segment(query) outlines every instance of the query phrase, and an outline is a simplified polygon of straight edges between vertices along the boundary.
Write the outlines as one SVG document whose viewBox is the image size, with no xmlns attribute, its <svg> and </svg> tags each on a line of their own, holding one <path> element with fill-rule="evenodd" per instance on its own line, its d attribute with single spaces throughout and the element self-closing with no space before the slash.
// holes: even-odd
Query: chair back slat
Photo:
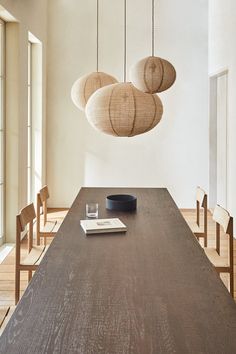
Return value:
<svg viewBox="0 0 236 354">
<path fill-rule="evenodd" d="M 201 204 L 203 204 L 204 198 L 206 194 L 206 193 L 202 188 L 198 187 L 197 186 L 196 195 L 196 199 L 200 204 L 200 206 L 204 206 Z"/>
<path fill-rule="evenodd" d="M 47 185 L 45 185 L 39 192 L 37 195 L 37 220 L 36 225 L 37 241 L 37 245 L 41 244 L 40 243 L 40 222 L 41 208 L 42 206 L 43 218 L 43 224 L 46 225 L 47 221 L 47 201 L 49 197 L 49 191 Z M 46 238 L 44 238 L 45 243 L 46 242 Z"/>
<path fill-rule="evenodd" d="M 49 187 L 45 186 L 39 191 L 41 202 L 42 205 L 43 203 L 44 202 L 49 198 L 49 193 L 48 188 Z"/>
<path fill-rule="evenodd" d="M 24 208 L 20 211 L 19 218 L 21 229 L 21 231 L 24 231 L 25 227 L 28 223 L 32 222 L 36 216 L 34 207 L 33 203 Z"/>
<path fill-rule="evenodd" d="M 227 233 L 227 231 L 230 219 L 230 215 L 227 210 L 218 205 L 217 204 L 214 210 L 213 216 L 213 220 L 220 225 L 221 225 L 225 233 Z"/>
</svg>

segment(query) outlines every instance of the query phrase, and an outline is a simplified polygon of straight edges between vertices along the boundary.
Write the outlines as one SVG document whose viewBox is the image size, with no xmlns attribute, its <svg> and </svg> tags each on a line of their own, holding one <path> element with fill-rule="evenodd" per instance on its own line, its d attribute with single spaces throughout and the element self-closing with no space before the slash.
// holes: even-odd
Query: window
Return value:
<svg viewBox="0 0 236 354">
<path fill-rule="evenodd" d="M 28 203 L 32 202 L 32 44 L 29 40 L 28 45 L 28 113 L 27 134 L 28 142 L 27 155 L 27 199 Z"/>
<path fill-rule="evenodd" d="M 5 227 L 5 169 L 5 107 L 4 103 L 5 83 L 5 26 L 4 22 L 0 19 L 0 241 L 2 244 L 3 240 Z"/>
<path fill-rule="evenodd" d="M 36 194 L 42 185 L 42 152 L 43 148 L 42 141 L 42 101 L 42 44 L 33 34 L 29 33 L 28 42 L 28 111 L 27 134 L 28 139 L 27 148 L 27 195 L 28 203 L 35 202 L 36 200 Z"/>
<path fill-rule="evenodd" d="M 210 195 L 209 204 L 212 209 L 217 203 L 226 209 L 228 208 L 227 199 L 228 201 L 228 132 L 228 108 L 227 104 L 228 100 L 228 70 L 223 70 L 210 77 L 210 126 L 209 124 L 210 132 L 209 149 L 210 153 L 209 157 L 210 177 L 210 190 L 209 197 Z"/>
</svg>

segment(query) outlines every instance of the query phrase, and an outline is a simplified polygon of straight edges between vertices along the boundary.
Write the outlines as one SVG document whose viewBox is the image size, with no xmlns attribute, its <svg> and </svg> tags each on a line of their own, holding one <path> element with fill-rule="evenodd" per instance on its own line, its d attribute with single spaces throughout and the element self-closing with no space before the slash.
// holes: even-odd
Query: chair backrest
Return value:
<svg viewBox="0 0 236 354">
<path fill-rule="evenodd" d="M 33 203 L 32 203 L 21 210 L 19 214 L 16 217 L 16 241 L 17 257 L 16 262 L 20 263 L 20 252 L 21 232 L 23 232 L 24 231 L 26 226 L 29 225 L 28 236 L 28 251 L 29 253 L 32 248 L 33 244 L 33 222 L 36 216 L 34 207 Z"/>
<path fill-rule="evenodd" d="M 196 192 L 196 201 L 198 201 L 201 207 L 203 207 L 204 199 L 207 194 L 206 193 L 203 189 L 198 186 Z"/>
<path fill-rule="evenodd" d="M 42 189 L 41 188 L 39 192 L 40 196 L 41 203 L 43 206 L 44 201 L 45 203 L 49 197 L 49 191 L 47 185 L 45 185 Z"/>
<path fill-rule="evenodd" d="M 36 216 L 34 206 L 32 202 L 31 204 L 22 209 L 18 215 L 17 216 L 19 219 L 21 231 L 25 231 L 24 230 L 26 226 L 26 225 L 33 221 Z"/>
<path fill-rule="evenodd" d="M 207 234 L 207 214 L 208 210 L 207 195 L 205 191 L 201 188 L 198 185 L 196 192 L 196 209 L 197 213 L 196 222 L 199 227 L 200 225 L 200 208 L 202 207 L 204 210 L 204 216 L 203 221 L 204 219 L 204 226 L 203 224 L 204 229 L 204 233 Z"/>
<path fill-rule="evenodd" d="M 37 245 L 41 244 L 40 243 L 40 235 L 39 237 L 40 231 L 40 216 L 41 214 L 40 209 L 42 206 L 43 212 L 43 220 L 44 226 L 47 222 L 47 201 L 49 197 L 49 193 L 47 185 L 46 185 L 37 193 L 37 197 L 36 216 L 37 216 L 36 221 L 36 227 L 37 241 Z"/>
<path fill-rule="evenodd" d="M 229 212 L 220 206 L 218 205 L 217 204 L 214 210 L 213 216 L 213 220 L 220 225 L 221 225 L 225 233 L 227 233 L 228 227 L 230 220 L 230 216 Z"/>
<path fill-rule="evenodd" d="M 49 197 L 49 191 L 47 185 L 46 185 L 41 189 L 37 195 L 37 220 L 39 223 L 40 210 L 41 205 L 43 210 L 44 225 L 46 224 L 47 220 L 47 201 Z"/>
<path fill-rule="evenodd" d="M 213 219 L 216 223 L 216 250 L 220 255 L 220 226 L 222 227 L 224 231 L 229 237 L 229 250 L 230 266 L 233 267 L 233 218 L 232 218 L 227 210 L 218 205 L 216 205 L 216 206 L 213 213 Z"/>
</svg>

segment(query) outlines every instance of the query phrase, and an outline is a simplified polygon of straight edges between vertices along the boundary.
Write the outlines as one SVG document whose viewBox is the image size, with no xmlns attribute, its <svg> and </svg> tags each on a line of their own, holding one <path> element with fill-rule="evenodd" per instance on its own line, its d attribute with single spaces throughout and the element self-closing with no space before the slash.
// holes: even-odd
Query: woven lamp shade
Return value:
<svg viewBox="0 0 236 354">
<path fill-rule="evenodd" d="M 117 137 L 130 137 L 147 132 L 156 126 L 161 119 L 163 112 L 163 107 L 160 98 L 156 95 L 147 94 L 137 89 L 130 83 L 118 83 L 104 87 L 96 91 L 90 98 L 86 106 L 86 113 L 88 120 L 93 127 L 102 132 Z"/>
<path fill-rule="evenodd" d="M 176 73 L 175 69 L 171 63 L 164 59 L 157 57 L 153 56 L 149 56 L 137 62 L 131 69 L 130 73 L 131 81 L 135 87 L 142 91 L 148 93 L 152 93 L 150 94 L 161 92 L 166 90 L 172 86 L 176 79 Z"/>
<path fill-rule="evenodd" d="M 83 76 L 76 81 L 73 85 L 71 91 L 71 97 L 73 102 L 80 110 L 84 111 L 88 100 L 93 93 L 97 90 L 107 85 L 117 83 L 117 80 L 113 77 L 112 76 L 102 72 L 93 72 L 93 73 L 86 75 Z"/>
</svg>

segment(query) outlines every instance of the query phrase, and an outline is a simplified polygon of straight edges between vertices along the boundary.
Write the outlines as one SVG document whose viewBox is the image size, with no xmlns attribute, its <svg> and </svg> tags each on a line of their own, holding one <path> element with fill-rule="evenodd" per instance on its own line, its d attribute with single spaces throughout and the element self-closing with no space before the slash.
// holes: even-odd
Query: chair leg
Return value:
<svg viewBox="0 0 236 354">
<path fill-rule="evenodd" d="M 44 235 L 44 246 L 48 245 L 47 244 L 47 239 Z"/>
<path fill-rule="evenodd" d="M 39 247 L 40 243 L 40 237 L 38 233 L 37 232 L 36 239 L 36 243 Z"/>
<path fill-rule="evenodd" d="M 233 298 L 234 298 L 234 280 L 233 273 L 231 270 L 230 275 L 230 292 Z"/>
<path fill-rule="evenodd" d="M 199 237 L 198 234 L 194 233 L 194 234 L 198 241 L 199 241 Z"/>
<path fill-rule="evenodd" d="M 205 233 L 204 238 L 204 247 L 207 247 L 207 235 Z"/>
<path fill-rule="evenodd" d="M 20 292 L 20 270 L 18 269 L 16 269 L 15 278 L 15 304 L 16 306 L 19 300 Z"/>
<path fill-rule="evenodd" d="M 29 283 L 32 277 L 32 271 L 30 269 L 28 272 L 28 281 Z"/>
</svg>

